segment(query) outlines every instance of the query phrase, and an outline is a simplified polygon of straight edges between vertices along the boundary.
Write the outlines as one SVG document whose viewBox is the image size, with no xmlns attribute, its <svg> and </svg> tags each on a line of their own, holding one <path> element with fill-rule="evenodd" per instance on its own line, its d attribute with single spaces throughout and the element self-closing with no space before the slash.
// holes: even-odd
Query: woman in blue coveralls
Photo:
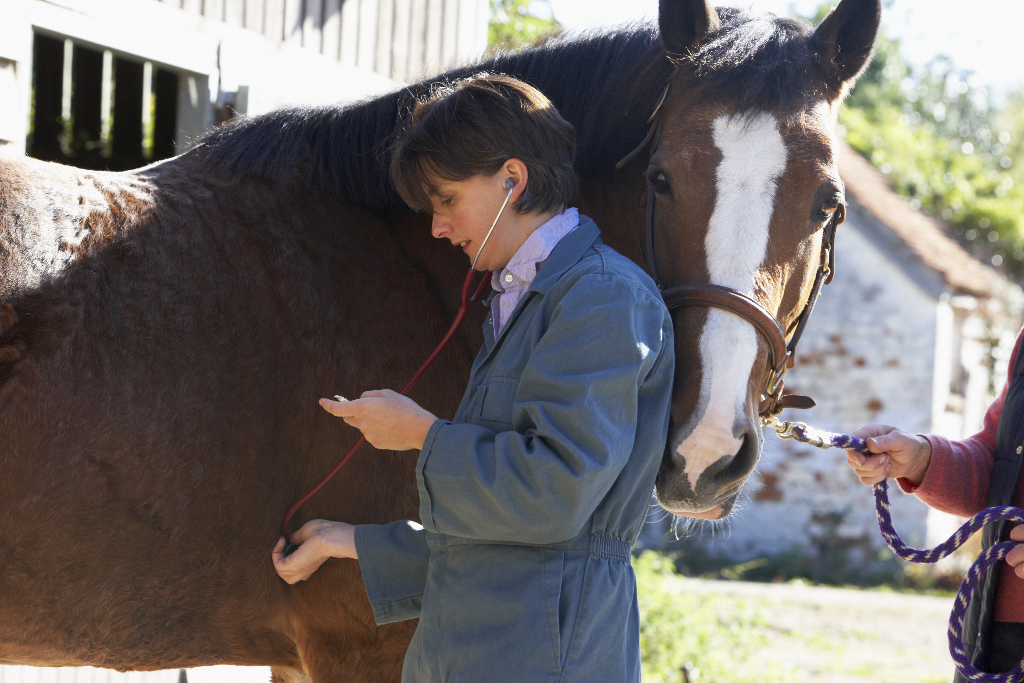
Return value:
<svg viewBox="0 0 1024 683">
<path fill-rule="evenodd" d="M 538 90 L 508 76 L 484 75 L 453 83 L 416 104 L 393 150 L 391 175 L 402 197 L 412 208 L 433 213 L 432 234 L 464 250 L 478 270 L 489 270 L 497 293 L 465 394 L 453 421 L 437 418 L 410 399 L 389 391 L 368 391 L 352 402 L 320 401 L 324 409 L 362 431 L 372 445 L 383 450 L 420 450 L 416 469 L 421 519 L 377 526 L 313 520 L 296 531 L 292 540 L 302 546 L 285 558 L 282 538 L 273 552 L 277 572 L 290 583 L 306 579 L 328 558 L 357 559 L 377 624 L 420 618 L 403 665 L 403 681 L 489 683 L 505 681 L 630 682 L 640 679 L 639 614 L 629 548 L 643 526 L 667 434 L 674 363 L 671 318 L 654 284 L 640 268 L 602 243 L 595 223 L 567 206 L 575 193 L 573 128 Z"/>
</svg>

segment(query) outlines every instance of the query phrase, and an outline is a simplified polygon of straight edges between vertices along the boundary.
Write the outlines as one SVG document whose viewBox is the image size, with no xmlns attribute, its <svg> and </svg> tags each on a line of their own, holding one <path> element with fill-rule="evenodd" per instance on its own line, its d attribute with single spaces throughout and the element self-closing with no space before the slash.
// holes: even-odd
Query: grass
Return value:
<svg viewBox="0 0 1024 683">
<path fill-rule="evenodd" d="M 678 574 L 672 556 L 649 551 L 634 559 L 640 606 L 642 669 L 644 683 L 881 683 L 949 683 L 953 669 L 945 641 L 945 623 L 949 613 L 950 599 L 895 593 L 890 597 L 871 591 L 815 587 L 801 578 L 784 585 L 765 585 L 763 589 L 747 583 L 693 579 Z"/>
<path fill-rule="evenodd" d="M 716 683 L 781 683 L 792 680 L 782 666 L 766 667 L 752 655 L 769 643 L 765 634 L 768 622 L 764 613 L 753 601 L 724 595 L 702 596 L 684 591 L 684 579 L 675 573 L 673 563 L 664 556 L 648 551 L 634 560 L 634 568 L 637 574 L 641 621 L 642 679 L 647 683 L 684 683 L 683 667 L 687 667 L 690 683 L 705 681 Z"/>
</svg>

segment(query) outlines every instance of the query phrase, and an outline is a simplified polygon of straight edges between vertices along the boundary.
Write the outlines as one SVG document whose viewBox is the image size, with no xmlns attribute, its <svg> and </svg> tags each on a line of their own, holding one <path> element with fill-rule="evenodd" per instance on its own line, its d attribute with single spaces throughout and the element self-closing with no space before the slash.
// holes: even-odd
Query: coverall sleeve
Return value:
<svg viewBox="0 0 1024 683">
<path fill-rule="evenodd" d="M 419 617 L 421 609 L 430 551 L 426 539 L 426 531 L 420 525 L 410 521 L 399 521 L 384 525 L 356 525 L 355 530 L 355 541 L 358 559 L 368 597 L 373 610 L 375 622 L 380 625 Z"/>
<path fill-rule="evenodd" d="M 431 427 L 417 463 L 421 521 L 427 530 L 468 538 L 541 544 L 559 542 L 575 537 L 612 486 L 632 452 L 637 428 L 639 391 L 655 372 L 671 341 L 671 324 L 665 304 L 629 281 L 604 274 L 587 274 L 574 284 L 555 306 L 547 328 L 538 342 L 520 378 L 493 378 L 485 391 L 497 390 L 498 406 L 485 394 L 483 398 L 484 411 L 507 411 L 513 430 L 497 432 L 479 425 L 438 421 Z M 512 406 L 510 410 L 499 401 L 503 395 Z M 673 372 L 670 361 L 661 371 Z"/>
</svg>

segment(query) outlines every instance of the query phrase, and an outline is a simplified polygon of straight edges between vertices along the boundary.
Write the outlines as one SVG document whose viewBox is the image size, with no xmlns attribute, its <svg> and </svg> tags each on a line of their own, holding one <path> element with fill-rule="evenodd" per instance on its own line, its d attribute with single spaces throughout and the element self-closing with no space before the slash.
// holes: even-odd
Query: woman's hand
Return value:
<svg viewBox="0 0 1024 683">
<path fill-rule="evenodd" d="M 308 579 L 326 560 L 333 557 L 357 559 L 354 537 L 355 527 L 349 524 L 324 520 L 311 520 L 291 535 L 291 540 L 300 546 L 289 556 L 284 556 L 285 538 L 280 537 L 272 552 L 273 563 L 278 574 L 289 584 Z"/>
<path fill-rule="evenodd" d="M 430 428 L 438 418 L 421 407 L 411 399 L 390 390 L 365 391 L 358 400 L 339 402 L 324 398 L 319 401 L 322 407 L 333 415 L 343 418 L 346 423 L 360 430 L 371 445 L 380 450 L 403 450 L 422 449 Z"/>
<path fill-rule="evenodd" d="M 1005 559 L 1010 566 L 1014 567 L 1014 572 L 1019 578 L 1024 578 L 1024 543 L 1021 543 L 1008 553 Z M 1018 525 L 1013 528 L 1010 533 L 1010 539 L 1019 542 L 1024 541 L 1024 525 Z"/>
<path fill-rule="evenodd" d="M 894 427 L 883 425 L 869 425 L 854 432 L 850 435 L 867 440 L 868 450 L 876 455 L 867 456 L 853 450 L 846 450 L 848 464 L 853 467 L 862 484 L 872 485 L 888 478 L 906 478 L 915 485 L 921 485 L 931 459 L 931 447 L 927 439 L 920 436 L 908 434 Z"/>
</svg>

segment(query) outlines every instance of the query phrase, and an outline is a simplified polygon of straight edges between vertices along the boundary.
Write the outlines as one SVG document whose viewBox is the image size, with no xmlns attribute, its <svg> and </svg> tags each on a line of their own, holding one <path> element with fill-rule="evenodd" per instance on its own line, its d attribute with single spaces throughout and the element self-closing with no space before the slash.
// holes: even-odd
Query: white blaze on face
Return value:
<svg viewBox="0 0 1024 683">
<path fill-rule="evenodd" d="M 785 170 L 787 153 L 775 119 L 766 113 L 748 117 L 720 117 L 714 123 L 714 142 L 723 155 L 717 171 L 717 198 L 705 242 L 707 265 L 711 283 L 731 288 L 749 296 L 753 294 L 754 278 L 765 256 L 776 188 L 776 180 Z M 734 314 L 709 307 L 707 321 L 699 341 L 702 369 L 701 398 L 702 411 L 698 408 L 699 423 L 676 450 L 685 460 L 685 471 L 694 492 L 700 475 L 721 457 L 737 454 L 743 442 L 733 434 L 733 426 L 742 417 L 749 379 L 757 353 L 757 332 L 752 325 Z"/>
</svg>

